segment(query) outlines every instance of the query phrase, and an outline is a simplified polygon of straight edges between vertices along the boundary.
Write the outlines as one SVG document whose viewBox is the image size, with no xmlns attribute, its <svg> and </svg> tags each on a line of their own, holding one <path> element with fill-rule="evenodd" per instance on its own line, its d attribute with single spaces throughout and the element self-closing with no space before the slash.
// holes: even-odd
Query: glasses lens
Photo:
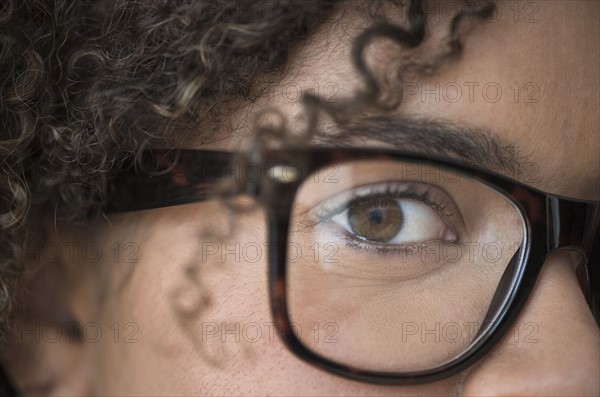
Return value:
<svg viewBox="0 0 600 397">
<path fill-rule="evenodd" d="M 292 209 L 287 261 L 287 304 L 293 330 L 304 345 L 322 357 L 363 370 L 398 372 L 432 369 L 464 353 L 476 340 L 486 335 L 513 283 L 514 276 L 521 265 L 526 228 L 521 212 L 506 196 L 468 175 L 454 169 L 414 162 L 380 160 L 343 163 L 322 169 L 307 178 L 299 188 Z"/>
</svg>

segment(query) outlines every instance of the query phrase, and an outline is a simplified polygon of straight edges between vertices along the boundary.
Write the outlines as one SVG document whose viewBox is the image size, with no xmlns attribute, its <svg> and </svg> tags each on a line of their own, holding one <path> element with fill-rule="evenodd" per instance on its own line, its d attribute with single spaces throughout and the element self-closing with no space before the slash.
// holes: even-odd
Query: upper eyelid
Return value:
<svg viewBox="0 0 600 397">
<path fill-rule="evenodd" d="M 335 208 L 344 207 L 353 202 L 365 198 L 370 198 L 380 196 L 389 196 L 394 197 L 394 194 L 398 194 L 398 199 L 404 198 L 403 194 L 412 196 L 427 195 L 430 189 L 444 190 L 427 183 L 419 183 L 411 181 L 387 181 L 385 182 L 380 182 L 358 186 L 336 194 L 320 203 L 315 209 L 319 209 L 325 212 L 333 212 Z M 331 205 L 327 209 L 323 210 L 322 207 L 329 202 L 334 200 L 341 204 Z M 390 188 L 397 188 L 404 185 L 405 188 L 392 192 Z M 424 191 L 419 192 L 418 187 L 424 187 Z M 446 216 L 452 216 L 453 214 L 442 213 Z M 339 197 L 345 195 L 344 199 Z M 449 195 L 444 191 L 445 196 Z M 309 213 L 313 211 L 310 209 Z"/>
<path fill-rule="evenodd" d="M 327 208 L 322 208 L 327 202 L 336 199 L 341 203 L 336 206 L 342 209 L 354 200 L 362 196 L 356 190 L 363 189 L 365 190 L 370 189 L 370 195 L 375 195 L 388 189 L 392 186 L 397 188 L 402 185 L 405 185 L 405 189 L 399 189 L 398 194 L 410 192 L 419 192 L 423 193 L 423 190 L 437 196 L 445 201 L 445 205 L 443 209 L 434 207 L 427 203 L 423 203 L 439 213 L 445 223 L 455 231 L 459 236 L 468 237 L 469 230 L 465 222 L 459 207 L 449 193 L 439 186 L 424 182 L 404 181 L 384 181 L 368 184 L 363 184 L 336 194 L 322 201 L 315 207 L 307 211 L 306 214 L 310 224 L 315 225 L 329 220 L 339 212 L 331 212 L 336 209 L 333 205 Z M 361 197 L 368 197 L 368 193 Z M 450 215 L 444 211 L 451 211 Z"/>
<path fill-rule="evenodd" d="M 346 206 L 353 201 L 365 197 L 374 196 L 378 194 L 383 194 L 388 187 L 392 184 L 402 184 L 409 185 L 405 192 L 409 191 L 411 186 L 415 184 L 414 182 L 398 181 L 387 181 L 361 185 L 336 194 L 320 203 L 313 210 L 307 211 L 312 215 L 317 215 L 315 210 L 321 210 L 318 212 L 326 212 L 331 213 L 335 211 L 335 209 Z M 338 204 L 332 205 L 325 209 L 323 208 L 328 203 L 335 200 Z M 362 194 L 359 191 L 361 190 L 369 190 Z M 378 187 L 382 191 L 375 191 Z"/>
</svg>

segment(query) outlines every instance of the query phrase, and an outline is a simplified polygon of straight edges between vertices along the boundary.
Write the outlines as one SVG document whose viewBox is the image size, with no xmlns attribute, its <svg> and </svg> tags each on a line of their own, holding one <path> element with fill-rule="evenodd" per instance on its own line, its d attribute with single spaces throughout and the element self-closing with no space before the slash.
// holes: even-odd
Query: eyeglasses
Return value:
<svg viewBox="0 0 600 397">
<path fill-rule="evenodd" d="M 489 171 L 434 156 L 388 150 L 307 148 L 265 151 L 257 162 L 241 160 L 231 152 L 191 150 L 152 150 L 139 160 L 137 170 L 129 169 L 113 180 L 109 213 L 165 207 L 248 194 L 255 196 L 267 212 L 269 231 L 269 289 L 272 314 L 286 346 L 301 359 L 331 373 L 366 382 L 397 385 L 433 382 L 460 372 L 476 362 L 510 329 L 532 290 L 547 255 L 558 250 L 573 250 L 582 254 L 579 270 L 585 280 L 586 296 L 596 319 L 600 319 L 598 283 L 588 275 L 588 260 L 600 220 L 600 202 L 583 201 L 550 195 Z M 530 324 L 529 335 L 535 330 L 535 324 Z"/>
<path fill-rule="evenodd" d="M 387 150 L 315 148 L 265 151 L 258 162 L 236 162 L 233 153 L 195 150 L 155 150 L 139 162 L 144 172 L 118 177 L 109 211 L 132 211 L 184 204 L 217 198 L 214 187 L 229 181 L 236 188 L 223 195 L 229 197 L 242 193 L 256 196 L 267 212 L 269 241 L 269 290 L 272 314 L 286 346 L 300 358 L 327 371 L 347 378 L 380 384 L 414 384 L 440 380 L 464 370 L 483 356 L 510 328 L 530 294 L 547 255 L 558 250 L 575 250 L 582 255 L 580 270 L 587 282 L 587 297 L 597 320 L 600 316 L 597 281 L 589 280 L 587 262 L 600 221 L 600 202 L 570 199 L 547 194 L 495 173 L 436 156 Z"/>
</svg>

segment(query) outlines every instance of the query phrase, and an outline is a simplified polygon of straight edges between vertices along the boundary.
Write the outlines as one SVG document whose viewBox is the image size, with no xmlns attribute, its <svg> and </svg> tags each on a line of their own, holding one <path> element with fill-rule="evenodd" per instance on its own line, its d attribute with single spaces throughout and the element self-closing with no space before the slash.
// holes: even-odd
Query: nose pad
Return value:
<svg viewBox="0 0 600 397">
<path fill-rule="evenodd" d="M 591 280 L 588 265 L 590 263 L 584 255 L 582 255 L 580 251 L 571 251 L 571 263 L 573 267 L 575 273 L 580 287 L 585 297 L 589 306 L 591 303 Z"/>
<path fill-rule="evenodd" d="M 600 230 L 600 204 L 596 202 L 577 202 L 547 195 L 547 248 L 550 254 L 566 250 L 577 253 L 582 259 L 578 260 L 571 257 L 577 279 L 581 289 L 597 323 L 600 327 L 600 269 L 597 265 L 600 261 L 600 246 L 597 235 Z"/>
<path fill-rule="evenodd" d="M 583 249 L 578 246 L 564 246 L 551 251 L 548 256 L 555 254 L 553 253 L 568 251 L 570 255 L 569 261 L 578 281 L 581 290 L 588 304 L 591 305 L 592 293 L 590 273 L 588 265 L 591 262 Z"/>
<path fill-rule="evenodd" d="M 597 243 L 595 247 L 590 254 L 589 259 L 579 247 L 574 247 L 575 249 L 568 247 L 561 248 L 555 251 L 570 251 L 570 260 L 581 291 L 593 315 L 597 325 L 600 327 L 600 265 L 600 248 Z"/>
<path fill-rule="evenodd" d="M 596 321 L 598 327 L 600 328 L 600 243 L 596 243 L 590 251 L 589 261 L 584 265 L 587 281 L 589 299 L 588 304 L 591 309 Z"/>
</svg>

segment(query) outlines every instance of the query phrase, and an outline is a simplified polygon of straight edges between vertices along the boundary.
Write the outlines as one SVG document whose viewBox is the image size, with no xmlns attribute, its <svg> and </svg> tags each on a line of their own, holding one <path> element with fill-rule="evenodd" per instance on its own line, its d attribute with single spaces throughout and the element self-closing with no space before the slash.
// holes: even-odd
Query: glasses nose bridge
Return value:
<svg viewBox="0 0 600 397">
<path fill-rule="evenodd" d="M 597 275 L 599 270 L 597 259 L 600 248 L 595 245 L 600 224 L 600 203 L 585 203 L 553 196 L 547 196 L 547 240 L 548 244 L 547 249 L 548 255 L 565 250 L 580 253 L 581 261 L 571 261 L 583 293 L 590 307 L 598 325 L 600 326 L 600 293 Z"/>
<path fill-rule="evenodd" d="M 589 255 L 593 246 L 600 222 L 600 203 L 592 203 L 580 202 L 549 195 L 547 199 L 547 253 L 552 253 L 557 251 L 568 250 L 580 253 L 583 257 L 586 263 L 589 259 Z"/>
</svg>

